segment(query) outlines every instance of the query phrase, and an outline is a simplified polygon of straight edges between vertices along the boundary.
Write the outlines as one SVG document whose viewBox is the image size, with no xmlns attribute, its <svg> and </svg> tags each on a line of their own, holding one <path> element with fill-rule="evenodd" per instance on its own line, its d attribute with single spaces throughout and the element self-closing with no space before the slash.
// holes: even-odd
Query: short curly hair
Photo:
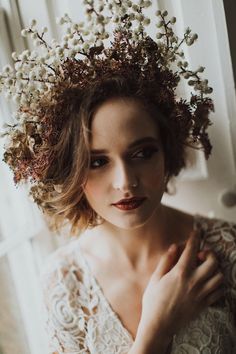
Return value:
<svg viewBox="0 0 236 354">
<path fill-rule="evenodd" d="M 207 158 L 211 151 L 211 147 L 208 136 L 205 130 L 209 124 L 207 105 L 204 105 L 205 111 L 198 111 L 195 106 L 194 116 L 190 106 L 183 101 L 178 102 L 174 96 L 168 99 L 168 104 L 162 100 L 162 92 L 155 91 L 150 83 L 145 81 L 141 84 L 129 77 L 113 75 L 93 83 L 82 93 L 78 87 L 61 88 L 54 97 L 46 97 L 40 108 L 43 115 L 55 121 L 51 125 L 53 130 L 62 121 L 58 118 L 63 115 L 63 125 L 57 130 L 61 133 L 54 138 L 56 143 L 47 148 L 53 158 L 41 179 L 43 183 L 39 183 L 31 188 L 31 193 L 35 201 L 49 218 L 50 229 L 59 231 L 64 224 L 69 222 L 71 226 L 70 234 L 74 235 L 89 227 L 95 227 L 101 220 L 94 210 L 89 205 L 83 191 L 90 165 L 90 147 L 92 119 L 97 108 L 104 102 L 112 98 L 128 98 L 138 100 L 156 121 L 159 129 L 164 152 L 166 173 L 169 179 L 178 175 L 181 169 L 186 166 L 185 150 L 186 146 L 203 149 Z M 45 123 L 45 133 L 48 127 Z M 47 150 L 45 156 L 49 155 Z"/>
</svg>

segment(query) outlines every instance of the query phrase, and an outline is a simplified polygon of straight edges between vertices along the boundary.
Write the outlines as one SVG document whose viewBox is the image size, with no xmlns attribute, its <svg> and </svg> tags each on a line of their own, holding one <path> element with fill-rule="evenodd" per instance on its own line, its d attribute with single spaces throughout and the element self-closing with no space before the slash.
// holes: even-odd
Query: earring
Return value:
<svg viewBox="0 0 236 354">
<path fill-rule="evenodd" d="M 132 188 L 136 188 L 138 185 L 138 183 L 133 183 L 131 186 Z"/>
</svg>

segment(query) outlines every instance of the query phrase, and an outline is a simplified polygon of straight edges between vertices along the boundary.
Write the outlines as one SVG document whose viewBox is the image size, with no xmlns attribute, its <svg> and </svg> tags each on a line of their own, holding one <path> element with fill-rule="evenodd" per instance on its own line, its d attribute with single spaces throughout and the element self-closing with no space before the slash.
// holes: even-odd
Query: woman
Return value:
<svg viewBox="0 0 236 354">
<path fill-rule="evenodd" d="M 84 232 L 79 238 L 56 251 L 50 258 L 42 275 L 42 279 L 48 316 L 47 323 L 52 347 L 55 352 L 82 353 L 182 353 L 195 353 L 207 350 L 212 353 L 222 350 L 231 354 L 234 347 L 232 334 L 234 323 L 231 318 L 234 300 L 230 297 L 232 281 L 226 271 L 234 264 L 228 261 L 235 249 L 235 225 L 202 217 L 190 215 L 162 205 L 161 199 L 173 170 L 180 162 L 183 156 L 174 161 L 171 157 L 175 152 L 174 146 L 178 145 L 177 138 L 162 115 L 145 96 L 145 92 L 140 92 L 140 87 L 126 78 L 113 77 L 107 78 L 90 88 L 82 105 L 76 121 L 71 120 L 70 130 L 78 136 L 78 129 L 75 125 L 80 125 L 88 135 L 90 158 L 90 165 L 83 187 L 84 197 L 93 217 L 93 227 Z M 222 298 L 225 290 L 222 285 L 224 276 L 228 295 Z M 179 137 L 181 131 L 175 131 Z"/>
<path fill-rule="evenodd" d="M 9 129 L 10 143 L 3 158 L 13 170 L 15 183 L 28 179 L 32 182 L 31 193 L 35 201 L 58 229 L 66 222 L 72 226 L 71 233 L 77 236 L 83 231 L 82 235 L 56 251 L 47 261 L 41 276 L 44 296 L 51 353 L 127 353 L 131 354 L 162 353 L 232 353 L 235 349 L 234 331 L 235 297 L 234 269 L 235 265 L 235 224 L 188 214 L 163 205 L 161 201 L 164 192 L 168 190 L 167 182 L 186 166 L 185 147 L 202 148 L 207 158 L 212 149 L 206 130 L 210 123 L 209 114 L 213 107 L 211 99 L 205 96 L 213 91 L 200 76 L 204 68 L 191 71 L 180 48 L 183 43 L 190 45 L 198 38 L 187 29 L 182 40 L 177 37 L 172 28 L 176 18 L 166 19 L 167 11 L 158 11 L 158 41 L 151 39 L 143 29 L 151 21 L 143 15 L 143 11 L 151 2 L 141 0 L 138 5 L 128 1 L 99 3 L 97 9 L 93 1 L 85 1 L 90 28 L 86 30 L 82 25 L 72 23 L 67 14 L 59 22 L 69 26 L 62 43 L 47 44 L 42 33 L 37 33 L 34 20 L 29 28 L 22 31 L 23 35 L 31 34 L 43 49 L 42 54 L 25 52 L 19 57 L 14 53 L 17 73 L 8 68 L 2 78 L 2 84 L 19 103 L 18 117 L 20 122 Z M 181 78 L 186 78 L 194 90 L 189 101 L 177 97 L 176 89 Z M 104 41 L 110 37 L 105 28 L 109 21 L 117 24 L 111 44 L 106 48 Z M 100 15 L 104 9 L 111 12 L 110 16 Z"/>
</svg>

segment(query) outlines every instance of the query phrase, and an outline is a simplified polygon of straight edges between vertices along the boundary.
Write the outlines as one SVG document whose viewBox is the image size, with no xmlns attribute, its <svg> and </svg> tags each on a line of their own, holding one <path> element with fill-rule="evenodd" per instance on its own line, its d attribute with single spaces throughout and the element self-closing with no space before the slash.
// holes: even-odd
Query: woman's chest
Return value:
<svg viewBox="0 0 236 354">
<path fill-rule="evenodd" d="M 148 277 L 138 276 L 125 272 L 125 270 L 120 268 L 117 263 L 110 263 L 109 267 L 87 254 L 86 257 L 87 262 L 92 273 L 102 291 L 103 295 L 110 306 L 119 318 L 122 324 L 132 336 L 133 339 L 135 339 L 141 316 L 142 306 L 142 297 L 148 281 Z"/>
</svg>

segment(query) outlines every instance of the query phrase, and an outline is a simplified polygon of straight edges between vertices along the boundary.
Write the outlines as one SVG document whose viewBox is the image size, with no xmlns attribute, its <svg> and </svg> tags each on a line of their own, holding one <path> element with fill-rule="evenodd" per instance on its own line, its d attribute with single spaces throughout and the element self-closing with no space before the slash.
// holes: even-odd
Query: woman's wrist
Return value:
<svg viewBox="0 0 236 354">
<path fill-rule="evenodd" d="M 138 330 L 136 338 L 132 347 L 130 351 L 129 350 L 129 354 L 164 354 L 167 350 L 169 346 L 172 339 L 171 337 L 165 335 L 160 331 L 156 331 L 154 336 L 150 331 L 148 331 Z"/>
</svg>

